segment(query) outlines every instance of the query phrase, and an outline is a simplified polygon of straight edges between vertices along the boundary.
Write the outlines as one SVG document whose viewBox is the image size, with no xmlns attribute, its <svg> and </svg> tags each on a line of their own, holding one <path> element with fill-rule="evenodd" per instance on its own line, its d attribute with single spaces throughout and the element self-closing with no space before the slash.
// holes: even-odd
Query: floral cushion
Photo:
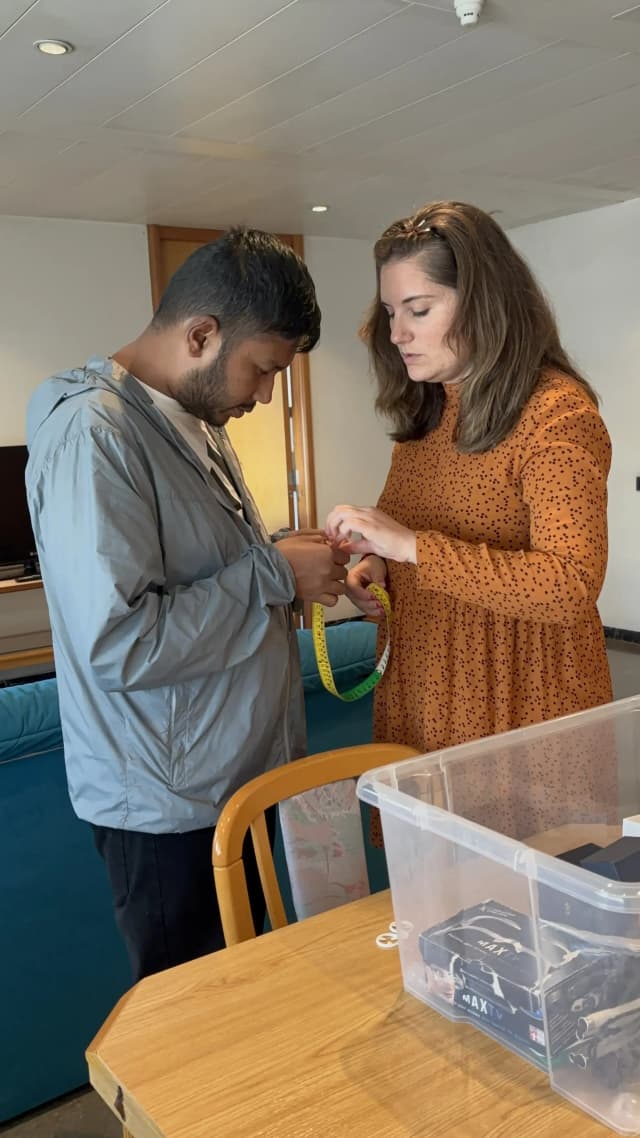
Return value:
<svg viewBox="0 0 640 1138">
<path fill-rule="evenodd" d="M 336 783 L 328 784 L 281 802 L 279 808 L 283 843 L 296 915 L 300 920 L 370 894 L 360 810 L 355 788 L 355 780 L 343 780 Z"/>
</svg>

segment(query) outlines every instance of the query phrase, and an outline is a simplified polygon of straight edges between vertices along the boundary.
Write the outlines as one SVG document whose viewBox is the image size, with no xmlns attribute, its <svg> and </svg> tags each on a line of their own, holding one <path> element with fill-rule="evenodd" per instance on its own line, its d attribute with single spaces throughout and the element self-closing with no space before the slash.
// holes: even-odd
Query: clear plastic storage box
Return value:
<svg viewBox="0 0 640 1138">
<path fill-rule="evenodd" d="M 363 775 L 357 784 L 360 798 L 380 808 L 405 990 L 451 1019 L 474 1025 L 547 1072 L 553 1089 L 621 1134 L 640 1134 L 640 837 L 610 848 L 623 834 L 623 819 L 640 814 L 640 696 L 608 706 L 381 768 Z"/>
</svg>

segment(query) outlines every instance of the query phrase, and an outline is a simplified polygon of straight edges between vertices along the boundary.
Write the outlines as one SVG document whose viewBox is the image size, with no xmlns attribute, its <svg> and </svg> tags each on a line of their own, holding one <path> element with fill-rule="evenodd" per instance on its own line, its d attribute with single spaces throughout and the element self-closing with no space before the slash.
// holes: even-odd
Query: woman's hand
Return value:
<svg viewBox="0 0 640 1138">
<path fill-rule="evenodd" d="M 357 507 L 349 505 L 342 505 L 334 508 L 328 516 L 325 529 L 328 538 L 332 544 L 339 545 L 343 550 L 352 554 L 374 554 L 380 558 L 415 564 L 417 559 L 416 550 L 416 533 L 398 523 L 379 509 L 371 507 Z M 353 533 L 361 535 L 358 540 L 352 541 Z"/>
<path fill-rule="evenodd" d="M 366 616 L 376 618 L 384 614 L 383 608 L 379 601 L 368 591 L 368 585 L 373 583 L 386 588 L 387 564 L 380 558 L 374 555 L 369 555 L 348 571 L 346 582 L 346 595 L 358 608 Z"/>
</svg>

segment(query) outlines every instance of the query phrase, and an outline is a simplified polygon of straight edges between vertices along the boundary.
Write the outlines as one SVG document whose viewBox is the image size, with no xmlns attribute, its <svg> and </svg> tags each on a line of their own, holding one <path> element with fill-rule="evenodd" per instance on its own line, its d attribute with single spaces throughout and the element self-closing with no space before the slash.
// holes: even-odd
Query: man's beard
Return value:
<svg viewBox="0 0 640 1138">
<path fill-rule="evenodd" d="M 226 369 L 229 353 L 223 346 L 214 362 L 206 368 L 194 368 L 184 376 L 177 397 L 178 401 L 185 410 L 214 427 L 224 425 L 237 405 L 230 403 Z M 243 410 L 249 411 L 253 409 L 254 404 L 241 405 Z"/>
</svg>

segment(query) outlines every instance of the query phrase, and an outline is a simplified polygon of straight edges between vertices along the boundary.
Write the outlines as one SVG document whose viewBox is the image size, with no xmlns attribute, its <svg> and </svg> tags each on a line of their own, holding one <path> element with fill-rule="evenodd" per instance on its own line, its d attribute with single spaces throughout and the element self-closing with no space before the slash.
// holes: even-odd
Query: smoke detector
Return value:
<svg viewBox="0 0 640 1138">
<path fill-rule="evenodd" d="M 454 0 L 454 4 L 456 13 L 460 22 L 463 27 L 477 25 L 483 6 L 484 0 Z"/>
</svg>

